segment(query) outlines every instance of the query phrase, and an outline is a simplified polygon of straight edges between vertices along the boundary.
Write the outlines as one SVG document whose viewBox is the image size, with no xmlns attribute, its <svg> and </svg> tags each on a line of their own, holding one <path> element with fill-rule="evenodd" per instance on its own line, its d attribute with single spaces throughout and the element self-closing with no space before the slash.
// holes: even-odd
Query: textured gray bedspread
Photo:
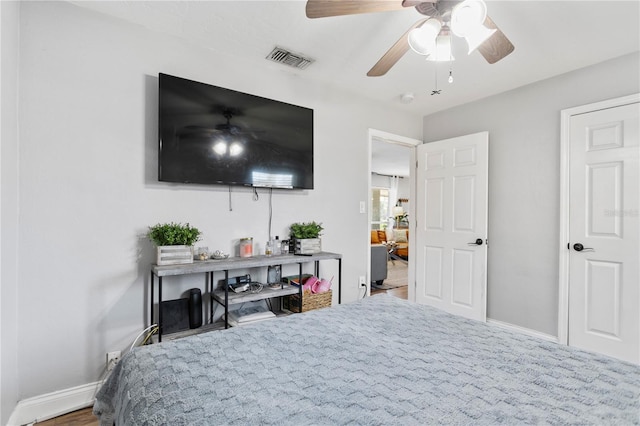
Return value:
<svg viewBox="0 0 640 426">
<path fill-rule="evenodd" d="M 640 424 L 640 367 L 576 349 L 534 338 L 495 326 L 456 317 L 433 308 L 382 295 L 353 303 L 267 321 L 244 327 L 207 333 L 135 349 L 123 357 L 97 395 L 94 411 L 104 424 L 131 425 L 331 425 L 346 424 L 387 425 L 462 424 L 476 425 L 503 424 Z"/>
</svg>

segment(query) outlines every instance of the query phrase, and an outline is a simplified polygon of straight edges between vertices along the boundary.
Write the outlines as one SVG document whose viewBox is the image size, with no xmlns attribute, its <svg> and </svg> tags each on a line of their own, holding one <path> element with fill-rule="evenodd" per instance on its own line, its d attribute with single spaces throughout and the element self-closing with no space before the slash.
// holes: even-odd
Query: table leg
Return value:
<svg viewBox="0 0 640 426">
<path fill-rule="evenodd" d="M 150 320 L 148 326 L 150 326 L 154 324 L 154 274 L 155 273 L 151 272 L 150 281 Z"/>
<path fill-rule="evenodd" d="M 303 289 L 302 270 L 303 268 L 302 263 L 299 263 L 299 312 L 302 313 L 303 305 Z"/>
<path fill-rule="evenodd" d="M 342 264 L 342 260 L 340 257 L 338 260 L 338 304 L 341 304 L 341 280 Z"/>
<path fill-rule="evenodd" d="M 229 326 L 228 321 L 228 305 L 229 307 L 228 299 L 229 283 L 228 270 L 225 270 L 225 322 L 225 329 L 228 329 Z"/>
<path fill-rule="evenodd" d="M 158 277 L 158 332 L 158 342 L 161 342 L 162 340 L 163 322 L 163 318 L 161 305 L 162 301 L 162 277 Z"/>
<path fill-rule="evenodd" d="M 207 292 L 209 295 L 209 309 L 210 313 L 209 318 L 209 324 L 211 324 L 213 320 L 213 302 L 212 298 L 213 292 L 213 272 L 209 272 L 209 283 L 207 283 Z"/>
</svg>

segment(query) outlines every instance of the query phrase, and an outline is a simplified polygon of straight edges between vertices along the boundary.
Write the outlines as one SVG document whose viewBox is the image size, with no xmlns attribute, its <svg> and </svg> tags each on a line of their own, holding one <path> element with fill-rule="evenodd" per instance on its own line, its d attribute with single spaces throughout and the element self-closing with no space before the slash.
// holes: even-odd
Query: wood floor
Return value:
<svg viewBox="0 0 640 426">
<path fill-rule="evenodd" d="M 98 419 L 92 414 L 92 407 L 80 410 L 45 421 L 36 423 L 36 425 L 43 426 L 95 426 L 99 425 Z"/>
<path fill-rule="evenodd" d="M 92 413 L 92 408 L 90 407 L 85 409 L 80 410 L 52 419 L 36 423 L 36 425 L 41 426 L 97 426 L 99 423 L 96 417 Z M 406 286 L 388 290 L 383 290 L 371 289 L 371 295 L 385 293 L 403 299 L 408 299 L 408 287 Z"/>
<path fill-rule="evenodd" d="M 408 286 L 403 286 L 397 288 L 385 290 L 371 288 L 371 295 L 379 294 L 382 293 L 386 293 L 393 296 L 397 297 L 401 299 L 408 299 Z"/>
</svg>

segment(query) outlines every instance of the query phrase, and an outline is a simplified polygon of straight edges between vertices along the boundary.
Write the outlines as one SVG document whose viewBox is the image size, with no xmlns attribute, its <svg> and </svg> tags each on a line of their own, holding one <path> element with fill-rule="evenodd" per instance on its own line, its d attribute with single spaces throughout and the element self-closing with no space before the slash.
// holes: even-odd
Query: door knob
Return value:
<svg viewBox="0 0 640 426">
<path fill-rule="evenodd" d="M 573 245 L 574 250 L 579 252 L 584 251 L 596 251 L 592 248 L 584 247 L 583 244 L 579 243 L 577 243 Z"/>
<path fill-rule="evenodd" d="M 475 240 L 475 242 L 468 243 L 468 245 L 475 245 L 479 246 L 483 244 L 483 240 L 479 238 Z"/>
</svg>

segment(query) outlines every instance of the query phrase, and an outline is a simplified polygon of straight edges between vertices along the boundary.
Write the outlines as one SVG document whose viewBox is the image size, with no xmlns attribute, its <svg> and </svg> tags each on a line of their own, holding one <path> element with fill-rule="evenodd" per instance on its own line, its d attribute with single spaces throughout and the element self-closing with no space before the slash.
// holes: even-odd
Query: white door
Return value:
<svg viewBox="0 0 640 426">
<path fill-rule="evenodd" d="M 488 132 L 469 135 L 425 144 L 417 146 L 416 227 L 416 249 L 411 252 L 416 258 L 416 302 L 434 306 L 451 313 L 482 321 L 486 320 L 487 199 L 488 195 Z"/>
<path fill-rule="evenodd" d="M 640 184 L 639 165 L 640 157 L 639 148 L 640 104 L 634 103 L 571 116 L 569 127 L 569 242 L 566 247 L 569 252 L 569 321 L 568 340 L 571 345 L 640 364 L 640 211 L 639 202 Z"/>
</svg>

